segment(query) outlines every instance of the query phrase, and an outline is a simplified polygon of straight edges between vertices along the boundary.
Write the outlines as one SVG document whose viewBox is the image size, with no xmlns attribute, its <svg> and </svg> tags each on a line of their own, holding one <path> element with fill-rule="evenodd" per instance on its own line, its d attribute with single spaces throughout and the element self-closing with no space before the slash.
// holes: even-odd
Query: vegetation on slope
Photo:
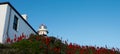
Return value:
<svg viewBox="0 0 120 54">
<path fill-rule="evenodd" d="M 57 38 L 53 37 L 43 36 L 36 35 L 32 35 L 27 39 L 25 39 L 21 40 L 21 38 L 18 42 L 16 38 L 15 42 L 16 40 L 17 42 L 10 44 L 0 44 L 0 54 L 120 54 L 120 53 L 119 49 L 114 49 L 116 48 L 109 49 L 101 47 L 87 46 L 82 46 L 75 44 L 71 44 L 73 43 L 68 44 L 67 41 L 64 41 L 64 42 L 61 40 Z"/>
</svg>

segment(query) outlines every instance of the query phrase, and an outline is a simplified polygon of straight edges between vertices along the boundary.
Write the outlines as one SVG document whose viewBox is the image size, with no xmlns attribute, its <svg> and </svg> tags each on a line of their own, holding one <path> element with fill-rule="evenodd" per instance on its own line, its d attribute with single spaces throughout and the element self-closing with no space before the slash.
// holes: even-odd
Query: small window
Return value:
<svg viewBox="0 0 120 54">
<path fill-rule="evenodd" d="M 15 15 L 14 17 L 13 28 L 13 29 L 17 31 L 18 21 L 18 19 Z"/>
</svg>

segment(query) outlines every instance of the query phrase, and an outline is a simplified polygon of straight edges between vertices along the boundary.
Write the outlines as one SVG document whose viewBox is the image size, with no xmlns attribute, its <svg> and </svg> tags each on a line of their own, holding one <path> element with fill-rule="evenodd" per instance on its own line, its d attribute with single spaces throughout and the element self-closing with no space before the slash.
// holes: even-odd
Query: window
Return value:
<svg viewBox="0 0 120 54">
<path fill-rule="evenodd" d="M 18 19 L 15 15 L 14 17 L 13 28 L 13 29 L 17 31 L 18 21 Z"/>
</svg>

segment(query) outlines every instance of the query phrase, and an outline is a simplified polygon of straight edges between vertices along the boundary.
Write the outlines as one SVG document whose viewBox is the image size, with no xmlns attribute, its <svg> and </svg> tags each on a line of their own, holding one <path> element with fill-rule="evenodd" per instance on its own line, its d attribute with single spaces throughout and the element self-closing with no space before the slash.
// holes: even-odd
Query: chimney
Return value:
<svg viewBox="0 0 120 54">
<path fill-rule="evenodd" d="M 23 14 L 22 16 L 27 22 L 27 17 L 28 19 L 27 15 L 28 14 Z"/>
</svg>

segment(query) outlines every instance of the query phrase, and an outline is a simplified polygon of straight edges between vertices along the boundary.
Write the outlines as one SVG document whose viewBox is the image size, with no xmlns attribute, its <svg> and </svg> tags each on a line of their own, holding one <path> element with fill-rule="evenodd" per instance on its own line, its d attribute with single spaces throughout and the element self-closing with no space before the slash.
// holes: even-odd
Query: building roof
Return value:
<svg viewBox="0 0 120 54">
<path fill-rule="evenodd" d="M 0 3 L 0 5 L 7 4 L 15 11 L 26 24 L 37 34 L 38 34 L 29 23 L 25 20 L 17 10 L 8 2 L 4 2 Z"/>
</svg>

